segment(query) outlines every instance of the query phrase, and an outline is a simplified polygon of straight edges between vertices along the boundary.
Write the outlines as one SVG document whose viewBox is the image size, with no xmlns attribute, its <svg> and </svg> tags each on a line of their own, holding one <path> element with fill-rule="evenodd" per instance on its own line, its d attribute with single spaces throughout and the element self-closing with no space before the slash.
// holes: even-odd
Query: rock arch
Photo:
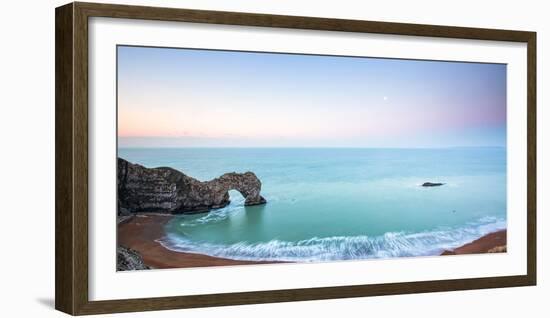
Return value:
<svg viewBox="0 0 550 318">
<path fill-rule="evenodd" d="M 266 203 L 264 198 L 260 195 L 261 187 L 261 183 L 254 173 L 250 172 L 240 173 L 231 172 L 233 173 L 227 173 L 213 180 L 206 182 L 207 186 L 211 191 L 218 192 L 219 195 L 228 196 L 230 190 L 237 190 L 245 199 L 245 205 L 254 205 Z"/>
<path fill-rule="evenodd" d="M 234 172 L 225 174 L 210 181 L 202 182 L 186 175 L 177 170 L 168 167 L 152 168 L 147 168 L 140 165 L 131 163 L 118 157 L 117 187 L 118 193 L 118 214 L 123 215 L 138 212 L 192 213 L 204 212 L 216 208 L 220 208 L 229 204 L 229 190 L 239 191 L 245 199 L 245 205 L 255 205 L 267 203 L 265 199 L 260 195 L 261 187 L 261 182 L 253 172 L 238 173 Z"/>
</svg>

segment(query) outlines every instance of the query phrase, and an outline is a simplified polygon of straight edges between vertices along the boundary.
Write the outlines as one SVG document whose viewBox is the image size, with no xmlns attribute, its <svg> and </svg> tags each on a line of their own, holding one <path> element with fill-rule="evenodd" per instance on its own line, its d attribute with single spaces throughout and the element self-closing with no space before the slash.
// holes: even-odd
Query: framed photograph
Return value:
<svg viewBox="0 0 550 318">
<path fill-rule="evenodd" d="M 83 3 L 71 3 L 56 9 L 56 309 L 75 315 L 260 303 L 536 285 L 536 32 L 226 12 Z"/>
</svg>

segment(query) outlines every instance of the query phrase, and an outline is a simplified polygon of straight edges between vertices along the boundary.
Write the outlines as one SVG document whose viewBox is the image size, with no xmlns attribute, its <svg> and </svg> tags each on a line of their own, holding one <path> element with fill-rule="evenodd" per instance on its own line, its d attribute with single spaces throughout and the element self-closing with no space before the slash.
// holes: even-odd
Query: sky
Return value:
<svg viewBox="0 0 550 318">
<path fill-rule="evenodd" d="M 506 64 L 494 64 L 293 54 L 118 46 L 118 139 L 120 147 L 359 147 L 416 148 L 506 146 Z"/>
</svg>

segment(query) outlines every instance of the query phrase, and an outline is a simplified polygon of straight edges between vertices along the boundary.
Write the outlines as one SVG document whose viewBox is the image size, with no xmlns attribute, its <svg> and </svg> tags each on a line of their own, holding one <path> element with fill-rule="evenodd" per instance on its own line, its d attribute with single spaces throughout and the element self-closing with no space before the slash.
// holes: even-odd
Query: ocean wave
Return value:
<svg viewBox="0 0 550 318">
<path fill-rule="evenodd" d="M 438 255 L 444 250 L 458 247 L 474 240 L 484 235 L 506 228 L 506 220 L 493 217 L 484 217 L 463 227 L 453 228 L 442 228 L 432 231 L 427 231 L 415 233 L 401 232 L 388 232 L 383 235 L 371 237 L 363 235 L 359 236 L 337 236 L 320 238 L 316 237 L 310 239 L 293 242 L 277 240 L 255 243 L 241 242 L 233 244 L 216 244 L 200 241 L 194 241 L 180 234 L 168 233 L 164 238 L 156 240 L 166 248 L 175 251 L 204 254 L 212 256 L 237 260 L 262 261 L 280 261 L 303 262 L 363 259 Z"/>
<path fill-rule="evenodd" d="M 199 226 L 205 224 L 210 224 L 220 222 L 228 218 L 233 214 L 239 212 L 243 210 L 244 206 L 245 199 L 240 195 L 236 195 L 230 192 L 230 203 L 226 207 L 215 209 L 204 214 L 202 214 L 198 217 L 187 217 L 180 218 L 180 226 L 191 227 Z"/>
</svg>

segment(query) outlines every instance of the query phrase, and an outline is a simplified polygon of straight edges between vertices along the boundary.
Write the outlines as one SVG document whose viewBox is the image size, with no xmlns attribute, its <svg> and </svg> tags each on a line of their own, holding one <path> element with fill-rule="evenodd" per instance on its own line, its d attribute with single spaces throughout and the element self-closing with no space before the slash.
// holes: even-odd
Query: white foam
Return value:
<svg viewBox="0 0 550 318">
<path fill-rule="evenodd" d="M 442 229 L 417 233 L 397 232 L 388 232 L 383 235 L 374 237 L 364 236 L 337 236 L 321 238 L 316 237 L 295 242 L 272 240 L 268 242 L 253 243 L 241 242 L 227 245 L 196 241 L 191 240 L 181 235 L 171 233 L 157 241 L 167 248 L 174 251 L 204 254 L 212 256 L 240 260 L 263 261 L 283 261 L 306 262 L 340 260 L 380 258 L 403 257 L 438 255 L 446 249 L 452 249 L 470 242 L 484 235 L 506 228 L 506 220 L 490 217 L 484 217 L 463 227 Z M 225 218 L 227 212 L 218 216 Z"/>
</svg>

